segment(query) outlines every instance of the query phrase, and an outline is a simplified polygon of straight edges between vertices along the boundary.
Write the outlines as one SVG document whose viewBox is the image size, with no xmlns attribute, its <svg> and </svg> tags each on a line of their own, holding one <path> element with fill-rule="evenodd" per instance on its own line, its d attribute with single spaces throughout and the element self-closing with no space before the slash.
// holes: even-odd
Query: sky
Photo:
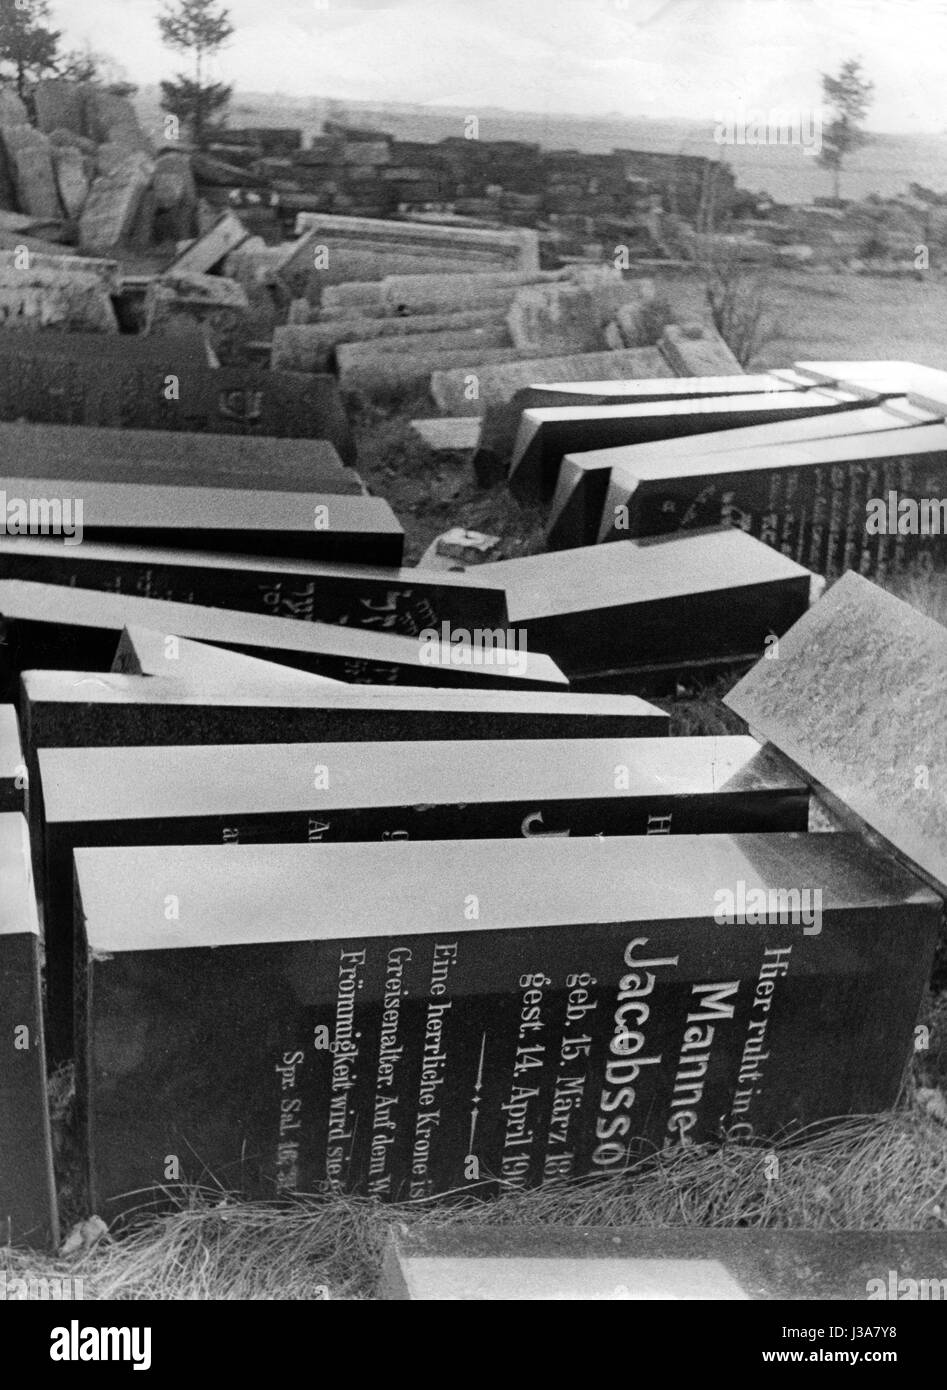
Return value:
<svg viewBox="0 0 947 1390">
<path fill-rule="evenodd" d="M 487 107 L 562 114 L 679 117 L 704 120 L 782 108 L 810 111 L 820 100 L 820 74 L 855 56 L 876 86 L 868 127 L 881 131 L 947 131 L 947 0 L 228 0 L 237 33 L 218 61 L 216 75 L 245 92 L 462 107 L 474 114 Z M 117 60 L 133 81 L 150 85 L 180 68 L 180 58 L 162 47 L 157 28 L 158 0 L 53 0 L 53 11 L 70 47 L 87 43 Z"/>
</svg>

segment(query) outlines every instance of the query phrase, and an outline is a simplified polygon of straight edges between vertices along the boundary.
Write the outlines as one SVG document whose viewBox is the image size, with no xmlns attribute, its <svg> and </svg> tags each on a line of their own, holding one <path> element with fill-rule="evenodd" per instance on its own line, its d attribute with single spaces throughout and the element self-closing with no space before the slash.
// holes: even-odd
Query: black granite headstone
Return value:
<svg viewBox="0 0 947 1390">
<path fill-rule="evenodd" d="M 253 1197 L 333 1189 L 395 1199 L 520 1190 L 546 1180 L 620 1173 L 637 1157 L 683 1141 L 764 1141 L 816 1122 L 886 1109 L 899 1092 L 942 918 L 942 901 L 915 877 L 846 834 L 776 834 L 378 844 L 165 847 L 76 851 L 77 923 L 85 933 L 77 989 L 87 1041 L 77 1083 L 88 1145 L 92 1205 L 106 1219 L 166 1182 L 168 1157 L 177 1157 L 182 1182 L 208 1180 Z"/>
<path fill-rule="evenodd" d="M 154 676 L 184 682 L 203 689 L 229 692 L 248 686 L 263 688 L 269 684 L 289 685 L 297 689 L 310 683 L 340 686 L 346 683 L 331 678 L 232 652 L 220 647 L 138 627 L 123 629 L 112 665 L 113 672 L 136 676 Z"/>
<path fill-rule="evenodd" d="M 34 669 L 110 670 L 123 629 L 135 625 L 165 634 L 207 642 L 265 660 L 354 683 L 507 689 L 566 689 L 569 683 L 552 660 L 539 651 L 529 651 L 518 632 L 515 645 L 442 642 L 436 628 L 411 637 L 340 625 L 302 621 L 105 592 L 0 579 L 0 612 L 5 622 L 4 647 L 8 681 L 22 671 Z"/>
<path fill-rule="evenodd" d="M 398 566 L 403 558 L 404 533 L 387 501 L 374 496 L 209 487 L 105 482 L 56 478 L 44 479 L 4 475 L 0 492 L 0 533 L 15 542 L 45 527 L 43 534 L 61 536 L 64 548 L 77 548 L 86 541 L 303 558 L 318 561 Z"/>
<path fill-rule="evenodd" d="M 411 568 L 387 568 L 358 564 L 326 563 L 295 559 L 98 544 L 90 541 L 67 547 L 55 538 L 0 538 L 0 578 L 69 586 L 214 607 L 364 628 L 410 636 L 445 621 L 464 629 L 506 627 L 507 611 L 505 592 L 476 574 Z"/>
<path fill-rule="evenodd" d="M 3 474 L 26 478 L 71 480 L 70 494 L 77 492 L 77 481 L 89 482 L 264 490 L 269 491 L 363 495 L 366 490 L 358 473 L 343 464 L 334 446 L 326 441 L 223 436 L 204 433 L 199 435 L 153 430 L 120 430 L 71 425 L 7 424 L 0 424 L 0 457 Z"/>
<path fill-rule="evenodd" d="M 21 719 L 24 749 L 32 772 L 37 750 L 47 747 L 118 747 L 134 745 L 223 744 L 324 741 L 487 740 L 666 736 L 669 729 L 669 715 L 638 697 L 565 693 L 347 685 L 343 687 L 243 687 L 228 695 L 168 679 L 70 671 L 27 671 L 22 678 Z"/>
<path fill-rule="evenodd" d="M 636 458 L 657 461 L 720 454 L 738 448 L 766 446 L 876 432 L 938 422 L 932 411 L 919 409 L 900 399 L 881 406 L 804 418 L 636 445 Z M 546 539 L 549 550 L 594 544 L 598 536 L 615 456 L 614 450 L 594 450 L 563 457 L 547 523 Z"/>
<path fill-rule="evenodd" d="M 354 441 L 334 376 L 233 368 L 217 369 L 206 366 L 206 348 L 196 349 L 190 338 L 180 347 L 176 338 L 141 338 L 130 335 L 103 335 L 17 332 L 0 334 L 0 420 L 42 423 L 318 439 L 332 443 L 345 463 L 355 463 Z"/>
<path fill-rule="evenodd" d="M 489 581 L 505 585 L 511 624 L 527 631 L 529 643 L 550 653 L 575 686 L 591 689 L 624 689 L 626 681 L 672 681 L 685 672 L 753 660 L 765 652 L 767 640 L 781 635 L 808 610 L 813 577 L 810 572 L 734 527 L 609 546 L 587 547 L 503 561 L 478 567 Z"/>
<path fill-rule="evenodd" d="M 530 409 L 577 406 L 587 407 L 709 398 L 719 396 L 781 393 L 813 389 L 816 385 L 810 377 L 787 371 L 779 374 L 750 374 L 735 376 L 665 378 L 586 382 L 566 382 L 520 388 L 508 402 L 487 405 L 474 458 L 474 469 L 483 480 L 506 475 L 523 412 Z"/>
<path fill-rule="evenodd" d="M 750 737 L 419 743 L 216 745 L 152 748 L 40 749 L 36 837 L 42 837 L 44 856 L 37 873 L 43 884 L 50 1047 L 56 1057 L 70 1055 L 73 951 L 72 856 L 75 848 L 141 845 L 306 843 L 556 836 L 683 834 L 728 831 L 806 831 L 808 823 L 807 787 Z"/>
<path fill-rule="evenodd" d="M 599 540 L 618 540 L 724 523 L 735 524 L 817 573 L 833 578 L 851 568 L 880 579 L 920 561 L 935 568 L 945 559 L 943 501 L 947 496 L 947 427 L 937 424 L 845 438 L 656 463 L 636 461 L 634 449 L 616 452 Z M 899 532 L 898 505 L 907 502 L 918 521 L 925 498 L 934 502 L 933 524 Z M 884 513 L 877 528 L 869 523 L 879 510 Z"/>
<path fill-rule="evenodd" d="M 566 454 L 627 446 L 839 412 L 864 409 L 866 402 L 862 395 L 827 389 L 769 395 L 762 394 L 615 406 L 583 407 L 555 407 L 524 412 L 510 466 L 509 485 L 515 496 L 524 501 L 549 500 L 554 495 L 561 461 Z"/>
<path fill-rule="evenodd" d="M 0 812 L 25 811 L 27 782 L 25 764 L 20 737 L 19 724 L 15 707 L 11 704 L 0 704 Z"/>
<path fill-rule="evenodd" d="M 4 813 L 0 815 L 0 879 L 3 895 L 0 911 L 0 1245 L 50 1246 L 58 1244 L 58 1220 L 53 1175 L 42 1013 L 39 930 L 26 820 L 18 813 Z"/>
</svg>

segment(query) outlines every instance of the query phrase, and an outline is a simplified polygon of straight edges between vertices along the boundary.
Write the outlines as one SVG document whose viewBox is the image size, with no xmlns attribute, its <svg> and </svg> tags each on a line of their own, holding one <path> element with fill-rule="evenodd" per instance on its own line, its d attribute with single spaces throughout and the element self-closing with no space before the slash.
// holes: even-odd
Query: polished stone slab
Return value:
<svg viewBox="0 0 947 1390">
<path fill-rule="evenodd" d="M 0 813 L 0 881 L 2 888 L 0 911 L 0 1122 L 0 1245 L 56 1247 L 59 1237 L 57 1203 L 54 1182 L 44 1041 L 39 929 L 27 824 L 21 813 Z"/>
<path fill-rule="evenodd" d="M 65 546 L 54 538 L 0 537 L 0 578 L 107 591 L 113 593 L 336 624 L 410 636 L 446 621 L 456 628 L 504 628 L 507 623 L 506 592 L 476 575 L 425 569 L 311 561 L 302 559 L 84 542 L 81 546 Z"/>
<path fill-rule="evenodd" d="M 756 733 L 770 740 L 830 795 L 833 804 L 880 836 L 947 896 L 947 746 L 944 716 L 947 705 L 947 628 L 853 572 L 847 574 L 780 641 L 778 661 L 760 661 L 724 699 Z"/>
<path fill-rule="evenodd" d="M 763 373 L 732 376 L 632 378 L 612 381 L 566 381 L 545 385 L 530 385 L 517 390 L 509 401 L 487 404 L 473 464 L 479 476 L 498 480 L 507 474 L 522 416 L 529 409 L 578 406 L 585 407 L 605 406 L 764 393 L 776 394 L 814 388 L 811 379 L 790 373 L 776 374 Z"/>
<path fill-rule="evenodd" d="M 77 996 L 87 1001 L 88 1042 L 78 1080 L 93 1208 L 107 1218 L 142 1201 L 141 1190 L 165 1186 L 168 1154 L 180 1157 L 180 1178 L 260 1197 L 330 1189 L 398 1200 L 469 1191 L 482 1197 L 591 1173 L 613 1175 L 664 1143 L 784 1139 L 807 1124 L 889 1108 L 899 1092 L 942 921 L 942 901 L 911 875 L 850 834 L 776 834 L 298 845 L 149 847 L 76 850 L 77 922 L 84 931 Z"/>
<path fill-rule="evenodd" d="M 117 430 L 78 425 L 0 423 L 0 454 L 4 476 L 91 482 L 266 490 L 271 491 L 363 495 L 366 490 L 357 472 L 343 465 L 335 447 L 324 439 L 301 440 L 178 433 L 156 430 Z"/>
<path fill-rule="evenodd" d="M 71 549 L 86 541 L 293 557 L 334 562 L 398 566 L 403 556 L 404 532 L 387 501 L 366 495 L 335 495 L 327 493 L 147 484 L 4 475 L 2 496 L 6 537 L 20 539 L 13 526 L 26 530 L 24 505 L 35 509 L 55 500 L 81 530 L 64 532 Z"/>
<path fill-rule="evenodd" d="M 6 623 L 7 642 L 3 650 L 7 681 L 28 669 L 110 670 L 123 629 L 135 626 L 218 645 L 257 658 L 354 683 L 514 689 L 566 689 L 569 681 L 546 655 L 521 646 L 497 649 L 467 644 L 428 644 L 423 632 L 415 637 L 326 623 L 308 622 L 134 596 L 0 579 L 0 612 Z"/>
<path fill-rule="evenodd" d="M 232 652 L 220 647 L 138 627 L 123 629 L 112 665 L 114 672 L 130 675 L 158 677 L 186 682 L 221 691 L 239 689 L 243 684 L 259 687 L 274 683 L 299 688 L 307 683 L 341 685 L 345 683 L 327 677 Z"/>
<path fill-rule="evenodd" d="M 206 348 L 200 337 L 143 338 L 135 335 L 33 334 L 10 333 L 0 336 L 0 416 L 1 420 L 56 424 L 324 440 L 334 445 L 345 464 L 355 463 L 355 443 L 334 376 L 207 366 Z"/>
<path fill-rule="evenodd" d="M 636 696 L 352 685 L 333 687 L 243 686 L 230 692 L 210 692 L 204 685 L 158 678 L 77 671 L 28 671 L 23 675 L 20 709 L 24 748 L 33 775 L 37 750 L 47 747 L 110 747 L 153 745 L 327 741 L 484 740 L 667 736 L 670 716 Z"/>
<path fill-rule="evenodd" d="M 714 1301 L 785 1300 L 810 1302 L 938 1299 L 947 1267 L 947 1233 L 936 1231 L 879 1231 L 674 1227 L 434 1225 L 428 1222 L 393 1228 L 386 1247 L 379 1293 L 382 1299 L 456 1301 Z M 830 1343 L 824 1329 L 817 1346 L 851 1351 L 847 1341 Z M 802 1341 L 806 1354 L 819 1355 L 815 1342 Z"/>
<path fill-rule="evenodd" d="M 57 1057 L 72 1055 L 73 853 L 76 848 L 144 845 L 310 843 L 405 840 L 805 831 L 808 823 L 808 788 L 751 737 L 724 737 L 657 739 L 507 740 L 500 742 L 327 743 L 40 749 L 36 832 L 43 846 L 43 891 L 51 1048 Z"/>
<path fill-rule="evenodd" d="M 511 625 L 527 631 L 529 643 L 550 653 L 574 686 L 606 690 L 630 676 L 675 678 L 685 672 L 754 659 L 806 612 L 814 582 L 811 572 L 738 529 L 731 527 L 701 532 L 678 532 L 670 536 L 528 556 L 479 566 L 477 574 L 506 588 Z"/>
<path fill-rule="evenodd" d="M 898 532 L 867 526 L 876 505 L 892 496 L 912 500 L 947 498 L 947 427 L 937 423 L 871 434 L 657 462 L 637 461 L 634 449 L 616 451 L 599 537 L 601 541 L 645 536 L 724 523 L 738 525 L 815 572 L 832 579 L 850 568 L 883 579 L 919 563 L 936 567 L 944 562 L 943 534 Z"/>
<path fill-rule="evenodd" d="M 937 423 L 936 413 L 910 405 L 905 398 L 896 398 L 880 406 L 804 418 L 636 445 L 635 459 L 654 461 L 725 453 L 733 449 L 765 447 L 899 429 L 914 425 Z M 546 537 L 549 550 L 594 544 L 598 537 L 614 459 L 613 450 L 597 450 L 566 455 L 562 460 L 547 522 Z"/>
<path fill-rule="evenodd" d="M 587 407 L 554 407 L 526 410 L 522 417 L 510 465 L 509 488 L 522 501 L 548 500 L 553 496 L 562 459 L 566 454 L 637 445 L 666 439 L 703 434 L 864 408 L 864 398 L 851 392 L 824 390 L 663 401 L 656 403 Z"/>
</svg>

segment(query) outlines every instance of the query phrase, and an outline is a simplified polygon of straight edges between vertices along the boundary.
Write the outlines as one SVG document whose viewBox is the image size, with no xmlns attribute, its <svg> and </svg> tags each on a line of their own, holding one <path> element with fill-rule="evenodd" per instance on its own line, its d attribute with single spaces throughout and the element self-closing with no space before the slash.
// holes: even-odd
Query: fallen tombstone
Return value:
<svg viewBox="0 0 947 1390">
<path fill-rule="evenodd" d="M 808 790 L 750 737 L 484 742 L 310 743 L 160 747 L 43 749 L 37 754 L 42 811 L 37 833 L 43 835 L 43 898 L 51 1036 L 68 1045 L 73 961 L 73 854 L 79 847 L 144 845 L 314 843 L 576 836 L 805 831 L 808 817 Z"/>
<path fill-rule="evenodd" d="M 521 388 L 545 382 L 584 378 L 597 381 L 611 376 L 616 379 L 653 378 L 661 375 L 664 365 L 655 349 L 645 348 L 587 354 L 573 357 L 556 357 L 521 360 L 514 363 L 493 365 L 486 364 L 460 369 L 449 365 L 434 371 L 431 380 L 431 395 L 441 412 L 450 416 L 481 415 L 489 406 L 506 402 Z"/>
<path fill-rule="evenodd" d="M 637 461 L 634 448 L 616 451 L 598 540 L 607 541 L 721 524 L 737 525 L 825 577 L 833 578 L 851 568 L 880 577 L 901 572 L 917 562 L 936 568 L 944 560 L 939 498 L 947 492 L 947 426 L 932 424 L 867 434 L 678 459 Z M 899 498 L 906 504 L 909 525 L 903 527 L 898 517 Z"/>
<path fill-rule="evenodd" d="M 31 216 L 54 220 L 62 217 L 62 213 L 49 140 L 47 136 L 29 124 L 17 125 L 3 125 L 0 129 L 0 137 L 6 154 L 6 166 L 14 186 L 19 210 Z"/>
<path fill-rule="evenodd" d="M 145 298 L 145 333 L 149 335 L 174 332 L 181 320 L 192 320 L 212 334 L 223 335 L 234 333 L 246 322 L 250 306 L 245 290 L 233 280 L 218 276 L 176 271 L 154 279 L 149 284 Z"/>
<path fill-rule="evenodd" d="M 14 547 L 29 536 L 32 516 L 68 549 L 79 549 L 86 542 L 280 556 L 317 560 L 397 566 L 403 557 L 404 532 L 386 500 L 361 494 L 260 491 L 247 487 L 220 488 L 82 480 L 78 488 L 75 480 L 4 477 L 5 535 Z"/>
<path fill-rule="evenodd" d="M 851 571 L 779 641 L 778 660 L 758 663 L 725 697 L 726 704 L 752 727 L 766 737 L 824 790 L 836 812 L 882 839 L 943 895 L 947 888 L 947 807 L 942 709 L 947 680 L 947 634 L 943 626 Z"/>
<path fill-rule="evenodd" d="M 507 474 L 522 416 L 526 409 L 573 406 L 590 407 L 738 395 L 787 393 L 804 387 L 770 373 L 745 376 L 638 379 L 609 381 L 561 382 L 518 388 L 508 401 L 489 404 L 484 413 L 474 466 L 479 480 L 486 485 L 498 481 Z M 813 383 L 805 381 L 804 389 L 812 389 Z"/>
<path fill-rule="evenodd" d="M 743 426 L 770 424 L 837 412 L 854 411 L 864 407 L 864 397 L 827 388 L 817 391 L 725 396 L 592 407 L 551 407 L 524 411 L 514 447 L 509 476 L 509 489 L 520 501 L 549 501 L 555 491 L 561 461 L 565 455 L 640 445 L 683 436 L 702 436 L 717 431 L 729 432 Z"/>
<path fill-rule="evenodd" d="M 10 580 L 0 581 L 0 614 L 5 619 L 7 639 L 3 655 L 8 690 L 22 671 L 42 669 L 109 670 L 124 628 L 136 626 L 219 645 L 230 650 L 353 683 L 398 684 L 491 689 L 564 690 L 569 683 L 548 656 L 506 643 L 506 633 L 498 633 L 499 644 L 477 643 L 476 636 L 451 633 L 443 642 L 437 630 L 431 640 L 334 624 L 316 623 L 148 598 Z"/>
<path fill-rule="evenodd" d="M 113 261 L 54 255 L 42 255 L 21 251 L 0 251 L 0 329 L 50 330 L 117 335 L 119 327 L 112 301 L 119 291 L 117 264 Z"/>
<path fill-rule="evenodd" d="M 0 872 L 3 884 L 3 923 L 0 932 L 0 1033 L 6 1040 L 0 1056 L 0 1092 L 3 1098 L 3 1123 L 0 1127 L 0 1238 L 4 1246 L 43 1248 L 58 1247 L 59 1232 L 47 1090 L 40 957 L 40 936 L 27 825 L 21 813 L 0 813 Z"/>
<path fill-rule="evenodd" d="M 741 364 L 717 330 L 706 325 L 667 325 L 659 341 L 660 351 L 674 371 L 683 376 L 698 376 L 741 373 Z"/>
<path fill-rule="evenodd" d="M 233 252 L 248 241 L 250 234 L 238 216 L 233 211 L 227 211 L 215 222 L 212 228 L 199 237 L 177 256 L 165 273 L 175 275 L 184 274 L 210 275 Z"/>
<path fill-rule="evenodd" d="M 800 418 L 694 436 L 685 436 L 635 446 L 641 459 L 661 460 L 721 454 L 734 450 L 861 434 L 937 422 L 935 414 L 912 407 L 902 400 L 888 401 L 882 406 Z M 594 450 L 563 457 L 547 521 L 546 543 L 549 550 L 565 549 L 594 544 L 600 532 L 614 458 L 612 450 Z"/>
<path fill-rule="evenodd" d="M 411 429 L 435 452 L 472 452 L 477 446 L 480 432 L 479 423 L 476 417 L 463 417 L 451 418 L 436 417 L 428 419 L 411 420 Z"/>
<path fill-rule="evenodd" d="M 920 881 L 850 835 L 777 833 L 349 844 L 169 846 L 77 850 L 78 995 L 89 1002 L 79 1100 L 88 1123 L 90 1203 L 108 1219 L 141 1204 L 144 1189 L 168 1201 L 166 1155 L 179 1154 L 184 1186 L 208 1179 L 252 1199 L 329 1189 L 400 1201 L 468 1191 L 480 1198 L 591 1174 L 622 1175 L 639 1157 L 682 1142 L 764 1142 L 816 1123 L 888 1109 L 899 1094 L 944 907 Z M 106 1065 L 105 1038 L 142 1037 L 134 1062 L 118 1072 Z"/>
<path fill-rule="evenodd" d="M 402 263 L 407 267 L 423 272 L 452 268 L 463 274 L 482 269 L 501 268 L 517 271 L 536 271 L 539 265 L 539 238 L 535 231 L 518 228 L 491 230 L 445 227 L 429 224 L 317 213 L 301 213 L 297 219 L 296 230 L 299 236 L 315 230 L 329 250 L 329 268 L 325 274 L 327 284 L 374 275 L 379 267 Z"/>
<path fill-rule="evenodd" d="M 0 539 L 0 577 L 226 609 L 416 636 L 421 630 L 446 622 L 454 628 L 491 630 L 507 626 L 506 590 L 473 574 L 447 574 L 424 567 L 400 568 L 253 555 L 84 542 L 78 546 L 64 546 L 57 538 L 21 537 Z"/>
<path fill-rule="evenodd" d="M 72 482 L 132 483 L 246 489 L 283 492 L 317 492 L 363 495 L 366 488 L 356 471 L 343 465 L 333 445 L 324 440 L 298 440 L 177 433 L 156 430 L 108 429 L 77 425 L 0 424 L 0 458 L 12 461 L 21 477 Z"/>
<path fill-rule="evenodd" d="M 107 253 L 123 242 L 133 227 L 140 205 L 154 175 L 154 163 L 147 154 L 139 150 L 128 150 L 114 169 L 95 178 L 79 220 L 79 244 L 82 251 L 92 255 Z"/>
<path fill-rule="evenodd" d="M 323 375 L 207 367 L 207 346 L 197 331 L 160 338 L 140 338 L 130 335 L 33 334 L 0 334 L 0 420 L 237 435 L 324 440 L 334 445 L 345 464 L 355 462 L 355 444 L 334 377 Z"/>
<path fill-rule="evenodd" d="M 477 577 L 505 587 L 510 626 L 525 631 L 530 644 L 551 654 L 576 688 L 625 689 L 628 681 L 672 685 L 683 675 L 751 661 L 762 654 L 808 610 L 814 577 L 799 565 L 734 527 L 700 533 L 689 532 L 642 542 L 568 550 L 478 565 Z"/>
</svg>

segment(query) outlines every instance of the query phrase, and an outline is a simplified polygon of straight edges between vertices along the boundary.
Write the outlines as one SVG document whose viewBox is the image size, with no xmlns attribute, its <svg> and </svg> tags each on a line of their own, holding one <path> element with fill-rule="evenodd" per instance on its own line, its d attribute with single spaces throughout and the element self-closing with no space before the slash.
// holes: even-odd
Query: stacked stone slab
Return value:
<svg viewBox="0 0 947 1390">
<path fill-rule="evenodd" d="M 110 296 L 118 293 L 118 267 L 115 262 L 70 256 L 40 255 L 29 253 L 0 251 L 0 329 L 54 329 L 73 332 L 118 333 L 118 326 Z"/>
<path fill-rule="evenodd" d="M 340 217 L 317 213 L 303 213 L 296 222 L 298 233 L 317 232 L 328 249 L 328 265 L 324 274 L 327 283 L 341 283 L 347 280 L 397 273 L 398 269 L 468 273 L 479 269 L 539 270 L 538 233 L 524 229 L 496 231 L 354 217 Z"/>
</svg>

